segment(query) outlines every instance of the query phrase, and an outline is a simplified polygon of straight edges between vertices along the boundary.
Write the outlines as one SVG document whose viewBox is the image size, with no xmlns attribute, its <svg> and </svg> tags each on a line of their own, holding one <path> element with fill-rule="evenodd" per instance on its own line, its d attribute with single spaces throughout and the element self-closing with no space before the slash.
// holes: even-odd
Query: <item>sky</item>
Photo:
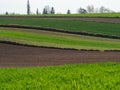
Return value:
<svg viewBox="0 0 120 90">
<path fill-rule="evenodd" d="M 120 0 L 28 0 L 30 1 L 31 11 L 31 12 L 35 13 L 37 8 L 40 10 L 38 11 L 42 13 L 44 6 L 49 5 L 51 7 L 53 6 L 55 8 L 55 12 L 58 13 L 66 13 L 69 8 L 71 11 L 71 13 L 76 13 L 78 9 L 78 8 L 82 7 L 85 8 L 89 5 L 94 5 L 94 7 L 99 8 L 101 6 L 103 6 L 112 10 L 116 11 L 120 11 Z M 6 11 L 11 13 L 13 12 L 22 14 L 26 14 L 27 0 L 0 0 L 0 13 L 2 14 L 6 12 Z"/>
</svg>

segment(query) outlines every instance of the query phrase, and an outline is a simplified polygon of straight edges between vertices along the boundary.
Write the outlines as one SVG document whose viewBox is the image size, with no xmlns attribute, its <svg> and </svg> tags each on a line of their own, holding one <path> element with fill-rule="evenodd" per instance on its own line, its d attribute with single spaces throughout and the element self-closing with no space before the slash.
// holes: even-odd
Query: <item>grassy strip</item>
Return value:
<svg viewBox="0 0 120 90">
<path fill-rule="evenodd" d="M 68 38 L 68 37 L 74 39 L 72 38 L 79 39 L 90 40 L 101 41 L 105 41 L 116 42 L 120 42 L 120 39 L 117 39 L 105 38 L 96 37 L 83 35 L 71 34 L 59 32 L 54 32 L 43 30 L 30 29 L 16 28 L 5 28 L 7 27 L 3 28 L 5 27 L 0 27 L 0 30 L 15 31 L 20 32 L 27 32 L 37 34 L 43 34 L 55 36 L 59 36 L 63 37 Z"/>
<path fill-rule="evenodd" d="M 34 18 L 0 18 L 0 24 L 15 24 L 24 25 L 35 26 L 44 27 L 53 28 L 60 29 L 66 31 L 80 32 L 84 32 L 94 34 L 102 34 L 107 35 L 120 36 L 120 26 L 117 22 L 116 24 L 110 23 L 104 23 L 96 22 L 82 21 L 78 21 L 70 20 L 72 21 L 66 20 L 53 20 Z"/>
<path fill-rule="evenodd" d="M 40 67 L 32 68 L 1 68 L 0 71 L 0 89 L 3 90 L 42 90 L 111 90 L 119 90 L 120 86 L 120 77 L 119 79 L 120 73 L 120 64 L 118 63 L 100 63 L 98 64 L 80 64 L 72 65 L 54 66 L 44 67 L 38 68 Z"/>
<path fill-rule="evenodd" d="M 5 17 L 10 16 L 14 16 L 12 17 L 17 16 L 28 16 L 26 17 L 33 16 L 39 16 L 43 17 L 43 16 L 47 17 L 51 16 L 49 17 L 56 17 L 54 16 L 59 17 L 106 17 L 110 18 L 108 17 L 116 18 L 120 17 L 120 13 L 96 13 L 92 14 L 50 14 L 42 15 L 44 14 L 36 15 L 32 14 L 34 15 L 0 15 L 1 16 L 7 16 Z"/>
<path fill-rule="evenodd" d="M 34 30 L 32 29 L 37 30 L 50 31 L 55 32 L 60 32 L 68 34 L 66 33 L 71 34 L 81 35 L 88 36 L 100 37 L 105 38 L 116 39 L 120 39 L 120 36 L 116 36 L 110 35 L 112 36 L 108 35 L 100 34 L 95 34 L 84 32 L 76 32 L 67 30 L 57 29 L 50 28 L 40 27 L 30 26 L 16 25 L 0 25 L 1 28 L 12 28 L 25 29 L 29 29 L 30 32 L 30 29 Z"/>
<path fill-rule="evenodd" d="M 41 46 L 55 47 L 62 48 L 67 48 L 82 49 L 91 49 L 106 50 L 120 50 L 120 42 L 112 41 L 114 42 L 108 41 L 101 41 L 93 40 L 79 39 L 67 37 L 57 36 L 52 35 L 40 34 L 36 34 L 24 32 L 6 31 L 8 30 L 0 30 L 0 38 L 1 40 L 12 41 L 19 43 L 32 45 Z"/>
</svg>

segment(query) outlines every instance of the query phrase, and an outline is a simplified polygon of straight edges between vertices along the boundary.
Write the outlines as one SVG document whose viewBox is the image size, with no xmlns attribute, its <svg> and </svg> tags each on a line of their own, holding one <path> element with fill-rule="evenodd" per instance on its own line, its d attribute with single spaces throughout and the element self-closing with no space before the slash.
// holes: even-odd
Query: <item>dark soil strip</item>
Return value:
<svg viewBox="0 0 120 90">
<path fill-rule="evenodd" d="M 0 43 L 4 43 L 4 44 L 10 44 L 10 45 L 19 45 L 19 46 L 36 47 L 36 48 L 61 49 L 61 50 L 75 50 L 75 51 L 98 51 L 101 52 L 100 50 L 95 50 L 95 49 L 80 49 L 80 50 L 77 49 L 74 49 L 74 48 L 59 48 L 59 47 L 48 47 L 48 46 L 35 46 L 35 45 L 21 44 L 22 43 L 12 42 L 12 41 L 2 41 L 2 40 L 0 40 Z M 112 51 L 112 52 L 120 52 L 120 50 L 104 50 L 104 52 L 111 52 Z M 103 52 L 103 51 L 102 52 Z"/>
<path fill-rule="evenodd" d="M 109 18 L 100 17 L 102 18 L 98 17 L 99 18 L 95 17 L 97 18 L 91 17 L 76 17 L 62 18 L 58 17 L 56 18 L 52 17 L 54 18 L 40 18 L 43 19 L 48 19 L 61 20 L 68 20 L 81 21 L 88 21 L 97 22 L 101 22 L 114 23 L 120 23 L 120 18 L 110 18 L 108 17 Z"/>
<path fill-rule="evenodd" d="M 40 27 L 27 26 L 17 25 L 0 25 L 0 27 L 6 27 L 13 28 L 17 28 L 30 29 L 42 30 L 47 31 L 60 32 L 74 34 L 82 35 L 91 36 L 100 37 L 105 38 L 118 39 L 120 39 L 120 37 L 116 36 L 112 36 L 100 34 L 92 34 L 84 32 L 75 32 L 67 30 L 66 31 L 57 29 L 50 28 Z"/>
<path fill-rule="evenodd" d="M 0 16 L 0 18 L 33 18 L 46 19 L 50 19 L 63 20 L 77 20 L 90 21 L 101 22 L 105 22 L 116 23 L 120 23 L 120 17 L 87 17 L 81 16 L 83 17 L 79 16 Z"/>
<path fill-rule="evenodd" d="M 106 62 L 120 62 L 120 52 L 113 52 L 115 51 L 110 52 L 106 52 L 92 51 L 94 52 L 88 51 L 83 51 L 69 50 L 53 49 L 44 48 L 30 47 L 25 46 L 15 45 L 0 43 L 0 67 L 24 67 L 41 66 L 57 65 L 72 64 L 85 63 L 89 63 Z"/>
</svg>

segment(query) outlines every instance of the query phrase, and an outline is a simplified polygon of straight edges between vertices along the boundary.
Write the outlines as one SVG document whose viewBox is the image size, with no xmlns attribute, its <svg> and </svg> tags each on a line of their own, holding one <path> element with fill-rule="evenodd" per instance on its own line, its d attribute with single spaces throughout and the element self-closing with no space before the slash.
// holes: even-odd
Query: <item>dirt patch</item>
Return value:
<svg viewBox="0 0 120 90">
<path fill-rule="evenodd" d="M 109 52 L 90 51 L 83 51 L 69 50 L 53 49 L 44 48 L 32 47 L 23 46 L 13 45 L 8 44 L 0 43 L 0 67 L 25 67 L 38 66 L 42 66 L 57 65 L 70 64 L 85 63 L 89 63 L 104 62 L 111 61 L 116 62 L 120 62 L 120 52 L 109 51 Z"/>
</svg>

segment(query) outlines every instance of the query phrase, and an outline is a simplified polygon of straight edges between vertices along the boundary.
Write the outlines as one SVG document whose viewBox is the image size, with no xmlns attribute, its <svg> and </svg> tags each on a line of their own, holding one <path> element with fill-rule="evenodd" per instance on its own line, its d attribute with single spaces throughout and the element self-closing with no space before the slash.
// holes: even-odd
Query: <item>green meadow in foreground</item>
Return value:
<svg viewBox="0 0 120 90">
<path fill-rule="evenodd" d="M 119 90 L 120 88 L 120 64 L 118 63 L 101 63 L 97 64 L 80 64 L 72 65 L 54 66 L 43 67 L 25 68 L 0 68 L 0 90 Z"/>
<path fill-rule="evenodd" d="M 116 41 L 112 40 L 114 41 L 108 41 L 102 40 L 104 41 L 98 40 L 94 40 L 90 39 L 78 38 L 80 39 L 73 37 L 64 37 L 59 35 L 55 36 L 56 35 L 39 34 L 26 32 L 10 31 L 4 30 L 0 30 L 0 40 L 11 41 L 23 44 L 33 45 L 40 46 L 52 47 L 65 48 L 83 49 L 89 49 L 87 50 L 91 49 L 106 50 L 120 50 L 120 42 Z"/>
<path fill-rule="evenodd" d="M 34 18 L 0 18 L 0 24 L 12 24 L 25 25 L 34 26 L 43 27 L 54 28 L 64 30 L 76 32 L 86 32 L 94 34 L 101 34 L 110 35 L 119 36 L 120 38 L 120 24 L 118 23 L 110 23 L 94 22 L 86 21 L 70 20 L 56 20 L 50 19 Z"/>
</svg>

